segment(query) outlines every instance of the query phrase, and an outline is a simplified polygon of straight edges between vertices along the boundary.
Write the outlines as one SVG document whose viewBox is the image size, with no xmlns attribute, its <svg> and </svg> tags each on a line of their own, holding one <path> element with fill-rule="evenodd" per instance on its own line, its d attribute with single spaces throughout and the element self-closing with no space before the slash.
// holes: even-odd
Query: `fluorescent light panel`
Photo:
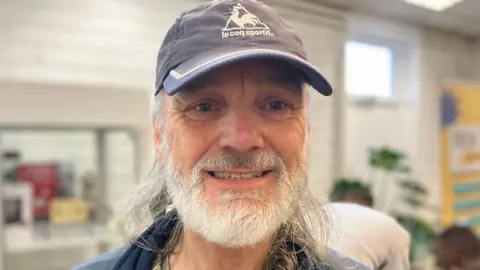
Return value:
<svg viewBox="0 0 480 270">
<path fill-rule="evenodd" d="M 403 1 L 408 3 L 414 5 L 428 9 L 438 12 L 444 11 L 445 10 L 463 1 L 464 0 L 403 0 Z"/>
</svg>

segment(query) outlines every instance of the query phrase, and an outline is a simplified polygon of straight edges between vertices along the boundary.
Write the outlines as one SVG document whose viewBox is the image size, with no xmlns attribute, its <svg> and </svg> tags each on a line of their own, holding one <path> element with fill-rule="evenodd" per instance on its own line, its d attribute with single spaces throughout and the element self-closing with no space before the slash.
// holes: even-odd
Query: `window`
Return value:
<svg viewBox="0 0 480 270">
<path fill-rule="evenodd" d="M 393 74 L 392 51 L 389 47 L 354 41 L 348 41 L 346 44 L 345 59 L 345 76 L 346 80 L 345 85 L 348 94 L 354 96 L 380 98 L 390 98 L 393 94 L 393 87 L 392 78 Z"/>
</svg>

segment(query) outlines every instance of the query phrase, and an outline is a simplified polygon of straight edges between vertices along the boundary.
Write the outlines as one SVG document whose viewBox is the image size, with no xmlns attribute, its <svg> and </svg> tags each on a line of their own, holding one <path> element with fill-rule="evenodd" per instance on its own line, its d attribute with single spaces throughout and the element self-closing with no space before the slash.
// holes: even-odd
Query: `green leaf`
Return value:
<svg viewBox="0 0 480 270">
<path fill-rule="evenodd" d="M 410 193 L 412 193 L 416 195 L 427 195 L 428 193 L 428 191 L 426 187 L 421 183 L 417 181 L 406 179 L 402 179 L 404 180 L 399 180 L 399 185 L 401 189 L 405 192 Z"/>
<path fill-rule="evenodd" d="M 405 196 L 402 199 L 405 203 L 414 209 L 417 209 L 421 207 L 425 204 L 424 199 L 420 198 Z"/>
<path fill-rule="evenodd" d="M 406 158 L 404 154 L 396 150 L 386 147 L 381 148 L 371 148 L 369 154 L 370 154 L 369 159 L 369 163 L 373 168 L 382 169 L 386 171 L 406 171 L 410 169 L 400 163 Z"/>
</svg>

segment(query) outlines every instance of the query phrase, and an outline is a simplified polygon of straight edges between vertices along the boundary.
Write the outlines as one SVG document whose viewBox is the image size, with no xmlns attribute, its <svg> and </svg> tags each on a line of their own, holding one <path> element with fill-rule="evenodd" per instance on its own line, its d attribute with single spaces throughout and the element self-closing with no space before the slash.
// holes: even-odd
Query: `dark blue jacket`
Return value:
<svg viewBox="0 0 480 270">
<path fill-rule="evenodd" d="M 130 246 L 120 249 L 108 252 L 73 268 L 73 270 L 151 270 L 156 259 L 157 254 L 153 251 L 142 248 L 135 244 L 131 244 Z M 142 243 L 146 244 L 154 250 L 162 248 L 169 240 L 173 229 L 178 219 L 176 214 L 172 211 L 169 215 L 156 221 L 153 225 L 142 234 L 138 239 L 143 239 Z M 292 249 L 298 250 L 297 259 L 300 265 L 298 270 L 341 270 L 345 269 L 352 270 L 369 270 L 368 268 L 349 258 L 344 257 L 333 251 L 329 250 L 329 258 L 330 256 L 329 266 L 325 265 L 319 265 L 312 268 L 306 267 L 308 263 L 306 256 L 299 247 L 292 243 Z"/>
</svg>

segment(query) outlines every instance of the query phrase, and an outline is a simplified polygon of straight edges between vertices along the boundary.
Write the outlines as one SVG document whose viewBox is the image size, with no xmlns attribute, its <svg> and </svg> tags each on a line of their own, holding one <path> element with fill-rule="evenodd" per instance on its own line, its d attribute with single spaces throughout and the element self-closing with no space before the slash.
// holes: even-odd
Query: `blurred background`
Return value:
<svg viewBox="0 0 480 270">
<path fill-rule="evenodd" d="M 123 241 L 115 225 L 116 213 L 153 158 L 149 110 L 153 93 L 156 57 L 164 35 L 181 11 L 203 2 L 199 0 L 0 0 L 0 115 L 1 193 L 4 221 L 0 226 L 0 270 L 34 269 L 39 270 L 65 270 L 102 252 L 122 245 Z M 374 207 L 395 217 L 412 235 L 412 263 L 420 269 L 434 269 L 433 243 L 437 232 L 453 224 L 469 226 L 480 236 L 480 74 L 480 0 L 267 0 L 283 16 L 302 38 L 310 59 L 333 84 L 336 91 L 332 99 L 312 94 L 311 111 L 310 186 L 316 195 L 336 200 L 350 190 L 362 190 L 374 196 Z"/>
</svg>

